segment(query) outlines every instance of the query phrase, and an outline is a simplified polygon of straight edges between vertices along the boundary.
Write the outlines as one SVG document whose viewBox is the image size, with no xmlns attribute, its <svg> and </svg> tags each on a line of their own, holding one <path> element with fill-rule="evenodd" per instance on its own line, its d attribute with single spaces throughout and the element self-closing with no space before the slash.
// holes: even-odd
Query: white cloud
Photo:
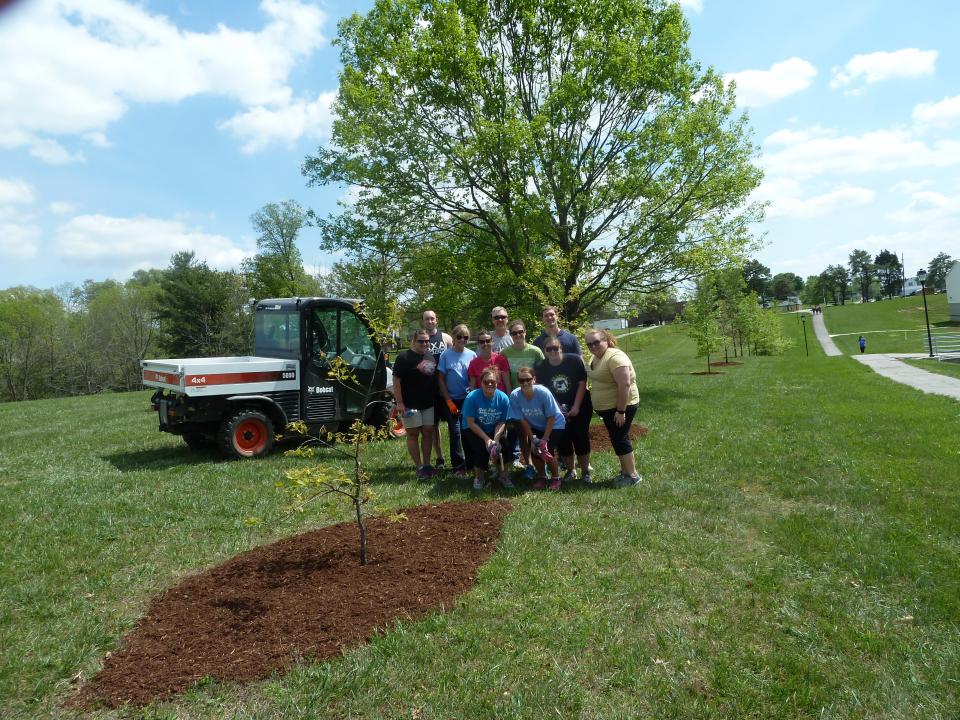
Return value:
<svg viewBox="0 0 960 720">
<path fill-rule="evenodd" d="M 10 178 L 8 179 L 0 178 L 0 205 L 15 204 L 30 204 L 34 202 L 35 198 L 35 191 L 32 185 L 21 179 L 17 178 Z"/>
<path fill-rule="evenodd" d="M 254 153 L 275 142 L 290 144 L 302 138 L 322 139 L 329 134 L 332 120 L 332 105 L 336 98 L 336 92 L 320 93 L 315 101 L 297 100 L 281 103 L 273 107 L 257 106 L 218 125 L 220 129 L 229 130 L 243 142 L 242 149 L 244 153 Z"/>
<path fill-rule="evenodd" d="M 59 143 L 53 140 L 46 138 L 33 138 L 29 144 L 31 155 L 49 164 L 58 165 L 79 162 L 84 162 L 85 158 L 82 153 L 71 153 Z"/>
<path fill-rule="evenodd" d="M 764 181 L 754 194 L 753 199 L 770 203 L 766 215 L 771 218 L 780 217 L 807 219 L 825 216 L 839 210 L 845 210 L 870 204 L 875 200 L 875 192 L 869 188 L 846 186 L 835 187 L 826 192 L 804 197 L 804 193 L 798 181 L 788 179 L 773 179 Z"/>
<path fill-rule="evenodd" d="M 318 7 L 293 0 L 264 0 L 259 7 L 269 20 L 260 31 L 237 31 L 222 25 L 208 34 L 182 30 L 165 17 L 123 0 L 36 0 L 18 5 L 5 14 L 0 34 L 0 147 L 26 147 L 47 162 L 78 158 L 50 144 L 53 137 L 81 136 L 99 147 L 106 143 L 105 129 L 124 115 L 130 103 L 175 102 L 204 93 L 224 96 L 250 107 L 287 107 L 293 94 L 286 81 L 295 65 L 325 41 L 321 31 L 326 16 Z"/>
<path fill-rule="evenodd" d="M 923 103 L 914 107 L 912 115 L 914 120 L 918 125 L 925 126 L 947 127 L 956 125 L 960 125 L 960 95 L 946 98 L 936 103 Z"/>
<path fill-rule="evenodd" d="M 883 51 L 866 54 L 859 54 L 850 59 L 843 68 L 833 68 L 833 77 L 830 83 L 831 88 L 846 88 L 860 81 L 867 85 L 891 79 L 932 75 L 935 69 L 935 63 L 938 55 L 937 51 L 925 51 L 914 48 L 908 48 L 890 52 Z"/>
<path fill-rule="evenodd" d="M 254 253 L 254 248 L 240 248 L 228 237 L 206 233 L 201 230 L 189 227 L 180 221 L 144 217 L 132 218 L 119 218 L 97 214 L 77 216 L 57 228 L 54 246 L 55 255 L 72 264 L 95 266 L 99 269 L 112 269 L 116 277 L 126 277 L 137 269 L 166 266 L 174 253 L 182 251 L 194 251 L 198 259 L 206 261 L 213 267 L 223 269 L 236 268 L 242 260 Z"/>
<path fill-rule="evenodd" d="M 49 204 L 49 211 L 54 214 L 63 215 L 75 212 L 77 206 L 72 203 L 60 201 L 56 201 Z"/>
<path fill-rule="evenodd" d="M 679 5 L 683 8 L 686 8 L 696 13 L 702 12 L 703 8 L 703 0 L 677 0 Z"/>
<path fill-rule="evenodd" d="M 750 70 L 724 75 L 726 82 L 735 81 L 738 104 L 748 107 L 756 107 L 774 102 L 801 91 L 809 87 L 817 72 L 816 68 L 809 62 L 800 58 L 794 57 L 775 64 L 768 70 Z"/>
<path fill-rule="evenodd" d="M 29 260 L 37 255 L 40 235 L 40 228 L 28 222 L 6 222 L 0 221 L 0 256 L 6 261 Z"/>
<path fill-rule="evenodd" d="M 871 131 L 860 135 L 837 136 L 833 134 L 784 131 L 776 134 L 776 144 L 783 148 L 763 155 L 761 163 L 769 174 L 788 177 L 809 177 L 830 173 L 842 175 L 879 172 L 921 167 L 943 167 L 960 164 L 960 141 L 946 140 L 927 143 L 905 129 Z"/>
</svg>

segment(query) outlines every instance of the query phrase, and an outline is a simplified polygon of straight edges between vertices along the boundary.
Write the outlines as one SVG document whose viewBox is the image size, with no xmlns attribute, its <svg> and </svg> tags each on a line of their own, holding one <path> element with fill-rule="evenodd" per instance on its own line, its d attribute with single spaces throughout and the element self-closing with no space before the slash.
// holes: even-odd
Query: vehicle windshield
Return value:
<svg viewBox="0 0 960 720">
<path fill-rule="evenodd" d="M 255 326 L 254 351 L 256 355 L 266 357 L 291 358 L 299 358 L 300 350 L 300 317 L 298 313 L 263 309 L 255 313 Z"/>
</svg>

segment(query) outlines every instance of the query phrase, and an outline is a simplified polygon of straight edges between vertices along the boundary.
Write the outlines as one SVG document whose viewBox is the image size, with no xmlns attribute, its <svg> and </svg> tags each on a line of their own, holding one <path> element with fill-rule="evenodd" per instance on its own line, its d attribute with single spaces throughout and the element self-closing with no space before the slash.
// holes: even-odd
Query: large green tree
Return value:
<svg viewBox="0 0 960 720">
<path fill-rule="evenodd" d="M 763 300 L 769 295 L 772 278 L 770 269 L 755 259 L 751 259 L 743 267 L 743 276 L 748 289 L 755 293 Z"/>
<path fill-rule="evenodd" d="M 762 207 L 747 203 L 762 174 L 750 161 L 754 152 L 745 118 L 736 114 L 734 93 L 712 69 L 702 69 L 688 50 L 689 29 L 677 4 L 660 0 L 508 0 L 489 2 L 470 0 L 378 0 L 366 16 L 355 14 L 340 23 L 338 40 L 343 64 L 331 143 L 304 161 L 303 171 L 310 185 L 337 183 L 355 186 L 359 198 L 326 226 L 324 243 L 362 253 L 372 244 L 385 243 L 397 258 L 410 258 L 441 236 L 453 237 L 458 247 L 492 258 L 486 282 L 522 295 L 521 304 L 557 303 L 569 319 L 605 304 L 622 292 L 656 290 L 732 260 L 742 262 L 752 246 L 749 226 L 762 215 Z"/>
<path fill-rule="evenodd" d="M 874 262 L 875 274 L 880 284 L 881 292 L 884 296 L 891 297 L 899 294 L 902 286 L 903 268 L 897 255 L 889 250 L 883 250 L 876 255 Z"/>
<path fill-rule="evenodd" d="M 927 287 L 936 289 L 945 290 L 946 277 L 953 265 L 954 260 L 948 255 L 942 252 L 930 261 L 928 269 L 928 278 L 926 282 Z"/>
<path fill-rule="evenodd" d="M 869 292 L 870 286 L 874 278 L 874 268 L 870 254 L 867 251 L 858 249 L 851 252 L 848 258 L 848 266 L 853 283 L 858 287 L 862 302 L 867 302 L 869 298 Z"/>
<path fill-rule="evenodd" d="M 244 262 L 242 268 L 246 278 L 247 285 L 256 298 L 301 296 L 314 294 L 318 290 L 317 281 L 305 272 L 301 253 L 297 245 L 297 239 L 301 230 L 307 223 L 308 213 L 295 201 L 286 201 L 279 203 L 268 203 L 251 216 L 251 222 L 257 234 L 258 253 Z"/>
</svg>

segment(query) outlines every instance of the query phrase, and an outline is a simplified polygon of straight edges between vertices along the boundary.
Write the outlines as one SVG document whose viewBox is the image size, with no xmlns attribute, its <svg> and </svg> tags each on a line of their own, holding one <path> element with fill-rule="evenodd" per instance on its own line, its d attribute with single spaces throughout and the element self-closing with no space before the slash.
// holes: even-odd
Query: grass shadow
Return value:
<svg viewBox="0 0 960 720">
<path fill-rule="evenodd" d="M 144 450 L 115 453 L 99 456 L 122 472 L 150 470 L 165 470 L 176 467 L 187 466 L 194 466 L 227 462 L 215 449 L 203 450 L 196 450 L 185 446 L 177 448 L 162 447 Z"/>
</svg>

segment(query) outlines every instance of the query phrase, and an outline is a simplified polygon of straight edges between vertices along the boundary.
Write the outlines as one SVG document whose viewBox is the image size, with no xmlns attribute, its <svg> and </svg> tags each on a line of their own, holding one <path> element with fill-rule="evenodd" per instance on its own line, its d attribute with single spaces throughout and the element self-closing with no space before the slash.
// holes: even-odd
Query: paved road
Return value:
<svg viewBox="0 0 960 720">
<path fill-rule="evenodd" d="M 927 393 L 943 395 L 960 401 L 960 379 L 923 370 L 902 362 L 900 358 L 924 358 L 928 355 L 921 353 L 905 353 L 901 354 L 861 354 L 852 356 L 858 361 L 870 367 L 879 374 L 900 383 L 908 385 Z"/>
<path fill-rule="evenodd" d="M 813 327 L 817 338 L 827 356 L 839 356 L 843 354 L 835 344 L 831 338 L 825 326 L 822 314 L 811 314 L 813 321 Z"/>
</svg>

